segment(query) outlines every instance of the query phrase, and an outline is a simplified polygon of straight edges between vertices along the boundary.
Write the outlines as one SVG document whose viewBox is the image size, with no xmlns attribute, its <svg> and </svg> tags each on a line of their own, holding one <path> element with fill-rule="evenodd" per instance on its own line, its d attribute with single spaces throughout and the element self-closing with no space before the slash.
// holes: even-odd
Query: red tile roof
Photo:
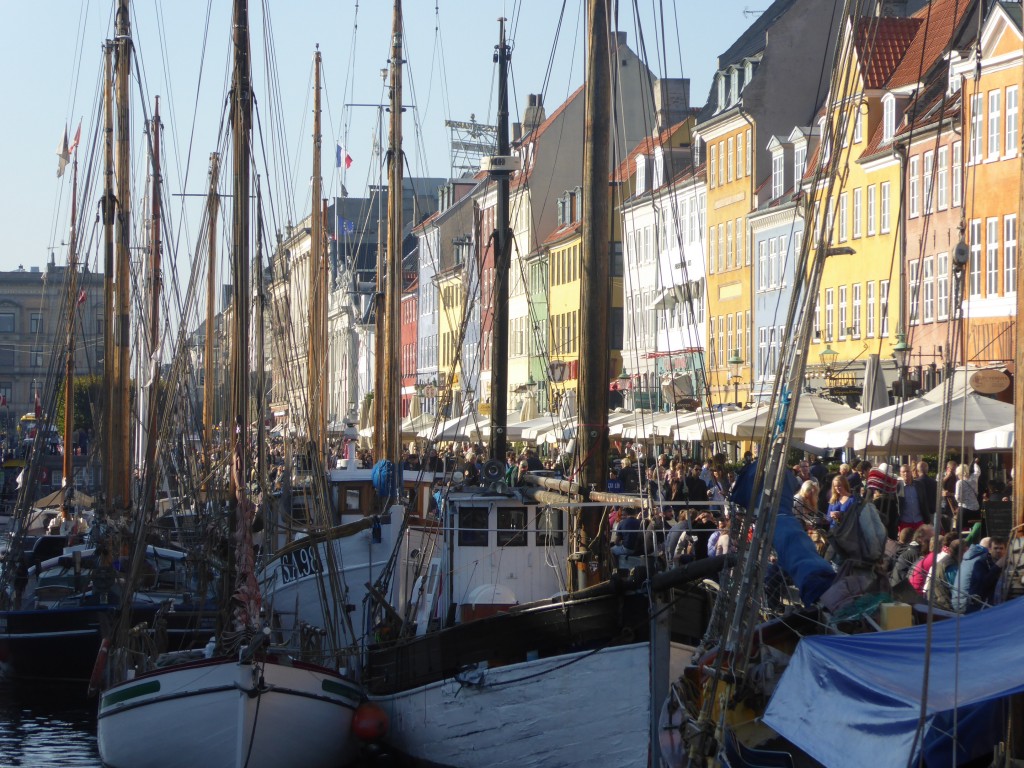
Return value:
<svg viewBox="0 0 1024 768">
<path fill-rule="evenodd" d="M 541 245 L 550 245 L 567 238 L 571 234 L 581 229 L 582 225 L 582 219 L 579 219 L 574 222 L 564 225 L 558 227 L 543 240 Z"/>
<path fill-rule="evenodd" d="M 610 181 L 619 182 L 628 180 L 632 175 L 636 159 L 640 154 L 652 155 L 658 146 L 669 148 L 686 146 L 685 135 L 680 130 L 686 120 L 677 123 L 664 130 L 657 136 L 645 138 L 635 147 L 631 150 L 627 156 L 612 173 Z M 673 139 L 673 134 L 678 132 L 681 134 Z"/>
<path fill-rule="evenodd" d="M 965 18 L 977 5 L 969 0 L 933 0 L 912 17 L 922 22 L 911 44 L 886 85 L 887 89 L 897 89 L 922 81 L 925 75 L 945 54 Z"/>
<path fill-rule="evenodd" d="M 882 88 L 903 59 L 923 22 L 920 18 L 874 17 L 858 19 L 856 34 L 856 49 L 865 88 L 870 89 Z"/>
</svg>

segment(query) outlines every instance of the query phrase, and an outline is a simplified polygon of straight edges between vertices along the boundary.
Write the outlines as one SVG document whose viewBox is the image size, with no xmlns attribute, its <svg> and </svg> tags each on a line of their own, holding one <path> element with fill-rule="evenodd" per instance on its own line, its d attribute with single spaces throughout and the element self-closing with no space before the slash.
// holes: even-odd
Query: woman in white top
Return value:
<svg viewBox="0 0 1024 768">
<path fill-rule="evenodd" d="M 976 461 L 970 471 L 965 463 L 960 465 L 957 469 L 958 479 L 955 488 L 955 497 L 958 507 L 958 530 L 963 530 L 965 522 L 980 519 L 980 505 L 978 487 L 978 480 L 980 476 L 980 469 Z"/>
</svg>

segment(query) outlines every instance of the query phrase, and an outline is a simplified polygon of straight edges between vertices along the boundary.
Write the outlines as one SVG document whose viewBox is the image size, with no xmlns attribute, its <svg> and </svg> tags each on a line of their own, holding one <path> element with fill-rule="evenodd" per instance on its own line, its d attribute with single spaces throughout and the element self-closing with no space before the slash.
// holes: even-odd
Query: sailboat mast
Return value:
<svg viewBox="0 0 1024 768">
<path fill-rule="evenodd" d="M 402 285 L 402 231 L 403 177 L 402 124 L 402 0 L 394 0 L 390 78 L 390 110 L 387 251 L 384 299 L 383 343 L 382 348 L 384 359 L 378 369 L 382 374 L 382 380 L 377 382 L 379 397 L 375 397 L 375 425 L 377 432 L 378 459 L 388 459 L 396 462 L 400 459 L 399 324 L 399 313 Z"/>
<path fill-rule="evenodd" d="M 219 179 L 220 158 L 218 153 L 211 153 L 210 160 L 209 187 L 207 208 L 208 222 L 208 258 L 206 316 L 204 346 L 203 421 L 204 478 L 203 487 L 207 488 L 207 479 L 210 475 L 211 468 L 213 437 L 213 427 L 215 420 L 215 381 L 214 350 L 216 295 L 216 274 L 217 230 L 220 200 L 217 190 Z"/>
<path fill-rule="evenodd" d="M 255 352 L 257 368 L 255 401 L 257 405 L 257 474 L 261 488 L 267 477 L 267 455 L 265 411 L 266 395 L 265 339 L 266 325 L 265 321 L 266 299 L 265 273 L 263 263 L 263 225 L 260 177 L 256 176 L 256 289 L 257 293 L 256 308 L 256 343 Z"/>
<path fill-rule="evenodd" d="M 160 315 L 161 273 L 161 184 L 159 96 L 156 96 L 151 135 L 152 158 L 151 229 L 149 274 L 150 278 L 149 337 L 149 350 L 150 358 L 146 363 L 152 367 L 149 388 L 145 456 L 145 472 L 156 472 L 156 454 L 159 420 L 158 412 L 160 371 Z M 155 509 L 156 491 L 155 477 L 144 485 L 150 497 L 144 500 L 144 509 Z"/>
<path fill-rule="evenodd" d="M 509 223 L 510 171 L 503 167 L 499 170 L 492 168 L 491 175 L 497 183 L 496 227 L 492 236 L 495 254 L 492 350 L 491 425 L 490 459 L 504 462 L 507 447 L 507 393 L 508 329 L 509 319 L 508 306 L 511 233 Z M 508 89 L 508 68 L 511 52 L 505 37 L 505 18 L 499 18 L 499 43 L 494 54 L 498 65 L 498 100 L 497 151 L 499 158 L 510 155 Z"/>
<path fill-rule="evenodd" d="M 74 387 L 75 345 L 75 319 L 78 302 L 77 275 L 77 212 L 78 166 L 77 152 L 73 161 L 71 211 L 71 226 L 69 239 L 68 278 L 67 356 L 66 363 L 64 400 L 63 475 L 65 487 L 72 487 L 73 469 Z"/>
<path fill-rule="evenodd" d="M 114 337 L 113 316 L 114 294 L 114 234 L 113 230 L 115 203 L 113 183 L 114 173 L 113 148 L 113 109 L 112 88 L 113 68 L 112 63 L 113 45 L 108 41 L 104 48 L 104 191 L 102 203 L 104 260 L 103 319 L 102 324 L 104 337 L 101 439 L 100 443 L 103 472 L 104 501 L 109 515 L 113 498 L 113 459 L 114 361 Z"/>
<path fill-rule="evenodd" d="M 325 445 L 326 421 L 324 409 L 326 393 L 323 386 L 326 380 L 324 361 L 326 342 L 326 277 L 323 226 L 323 218 L 321 214 L 322 180 L 321 173 L 321 53 L 317 48 L 314 58 L 314 95 L 312 197 L 311 206 L 311 235 L 309 259 L 309 335 L 307 376 L 309 401 L 307 405 L 308 421 L 308 433 L 311 455 L 323 455 Z"/>
<path fill-rule="evenodd" d="M 582 486 L 601 491 L 607 486 L 607 417 L 609 370 L 609 357 L 602 350 L 608 350 L 610 295 L 608 165 L 610 142 L 609 33 L 606 0 L 589 0 L 588 19 L 588 37 L 589 41 L 585 95 L 585 129 L 587 137 L 584 146 L 582 197 L 583 222 L 582 231 L 581 298 L 580 306 L 581 328 L 580 349 L 598 351 L 587 357 L 579 372 L 578 456 L 582 457 L 578 472 Z"/>
<path fill-rule="evenodd" d="M 130 171 L 130 103 L 131 73 L 129 0 L 119 0 L 115 27 L 117 120 L 116 125 L 117 185 L 115 313 L 114 403 L 110 414 L 112 425 L 111 461 L 106 468 L 113 475 L 112 488 L 114 508 L 127 509 L 131 502 L 131 474 L 128 469 L 131 461 L 129 421 L 131 372 L 130 367 L 130 257 L 129 242 L 131 230 Z"/>
<path fill-rule="evenodd" d="M 247 447 L 249 396 L 248 358 L 249 350 L 249 223 L 251 98 L 247 0 L 234 0 L 234 39 L 235 47 L 232 108 L 234 169 L 233 210 L 232 330 L 231 345 L 230 443 L 232 460 L 236 463 L 231 473 L 230 488 L 230 503 L 233 514 L 236 506 L 238 489 L 244 486 L 248 476 Z M 235 530 L 233 519 L 230 530 Z"/>
</svg>

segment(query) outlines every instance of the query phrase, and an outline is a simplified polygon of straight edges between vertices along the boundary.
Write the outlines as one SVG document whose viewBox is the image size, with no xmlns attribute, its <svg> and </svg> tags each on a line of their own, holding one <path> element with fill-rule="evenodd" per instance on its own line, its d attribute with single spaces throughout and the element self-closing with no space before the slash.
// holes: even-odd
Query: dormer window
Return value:
<svg viewBox="0 0 1024 768">
<path fill-rule="evenodd" d="M 803 177 L 806 167 L 806 155 L 807 151 L 806 146 L 797 146 L 794 151 L 794 176 L 795 184 L 799 182 Z"/>
<path fill-rule="evenodd" d="M 784 153 L 781 147 L 772 153 L 772 199 L 776 199 L 782 196 L 785 190 L 784 167 Z"/>
<path fill-rule="evenodd" d="M 863 139 L 863 113 L 858 106 L 855 111 L 853 137 L 854 144 L 860 143 Z"/>
<path fill-rule="evenodd" d="M 751 60 L 747 60 L 744 65 L 744 87 L 750 82 L 753 76 L 754 70 L 754 62 Z"/>
<path fill-rule="evenodd" d="M 660 187 L 665 183 L 664 166 L 664 150 L 660 146 L 655 149 L 652 185 L 652 190 Z"/>
<path fill-rule="evenodd" d="M 896 110 L 895 97 L 888 93 L 883 99 L 883 142 L 891 142 L 895 134 L 896 118 Z"/>
<path fill-rule="evenodd" d="M 636 189 L 635 191 L 637 195 L 643 194 L 646 190 L 645 182 L 647 169 L 647 163 L 646 156 L 642 154 L 637 156 L 635 161 L 636 165 Z"/>
<path fill-rule="evenodd" d="M 725 108 L 726 104 L 726 93 L 725 72 L 719 72 L 717 76 L 717 92 L 718 109 L 720 110 Z"/>
<path fill-rule="evenodd" d="M 830 138 L 827 132 L 826 117 L 819 118 L 818 128 L 822 143 L 822 163 L 827 163 L 830 158 L 831 143 Z"/>
<path fill-rule="evenodd" d="M 564 226 L 567 222 L 567 213 L 568 201 L 566 196 L 558 198 L 557 205 L 557 226 Z"/>
<path fill-rule="evenodd" d="M 738 101 L 740 89 L 740 70 L 737 68 L 733 68 L 730 73 L 729 105 L 735 104 Z"/>
</svg>

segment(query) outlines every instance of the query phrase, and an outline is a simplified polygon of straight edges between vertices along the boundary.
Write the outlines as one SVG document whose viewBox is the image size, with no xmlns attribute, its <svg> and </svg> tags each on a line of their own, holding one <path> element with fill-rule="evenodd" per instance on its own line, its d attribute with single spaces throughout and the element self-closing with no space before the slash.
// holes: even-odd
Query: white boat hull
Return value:
<svg viewBox="0 0 1024 768">
<path fill-rule="evenodd" d="M 649 643 L 610 647 L 593 653 L 575 653 L 466 673 L 458 679 L 450 679 L 395 694 L 369 698 L 388 713 L 390 721 L 388 740 L 389 746 L 423 764 L 456 768 L 594 768 L 599 765 L 620 768 L 648 768 L 651 708 Z"/>
<path fill-rule="evenodd" d="M 361 697 L 355 684 L 326 669 L 304 665 L 238 663 L 233 659 L 215 659 L 144 675 L 106 690 L 101 698 L 98 717 L 98 746 L 104 764 L 113 768 L 157 768 L 161 766 L 208 766 L 220 768 L 275 768 L 292 765 L 308 768 L 334 768 L 352 759 L 356 744 L 350 732 L 352 714 Z"/>
</svg>

